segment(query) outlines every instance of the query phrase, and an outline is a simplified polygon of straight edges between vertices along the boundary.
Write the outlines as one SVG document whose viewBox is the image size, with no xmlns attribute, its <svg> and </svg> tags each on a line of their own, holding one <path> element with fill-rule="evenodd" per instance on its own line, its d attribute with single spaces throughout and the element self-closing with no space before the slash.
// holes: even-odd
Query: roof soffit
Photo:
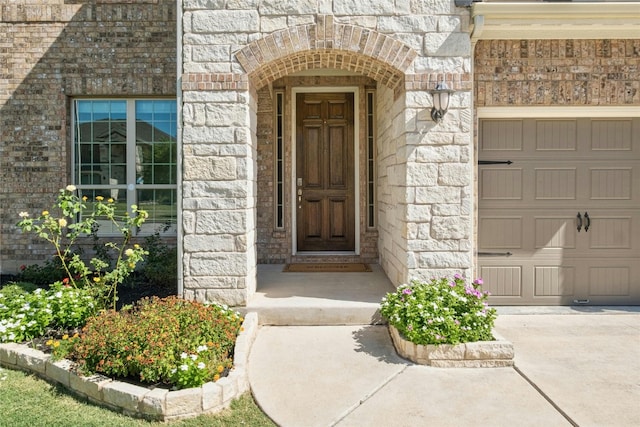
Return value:
<svg viewBox="0 0 640 427">
<path fill-rule="evenodd" d="M 575 2 L 559 3 L 552 2 L 548 3 L 535 2 L 529 3 L 517 2 L 501 3 L 474 3 L 472 9 L 474 28 L 472 35 L 473 40 L 490 39 L 600 39 L 605 38 L 628 39 L 640 38 L 640 1 L 636 2 L 599 2 L 579 3 Z"/>
</svg>

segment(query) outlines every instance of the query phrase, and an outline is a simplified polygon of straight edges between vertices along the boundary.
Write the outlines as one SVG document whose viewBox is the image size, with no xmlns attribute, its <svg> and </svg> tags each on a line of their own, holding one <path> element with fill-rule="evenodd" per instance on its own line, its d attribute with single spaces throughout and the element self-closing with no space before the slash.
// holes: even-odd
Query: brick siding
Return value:
<svg viewBox="0 0 640 427">
<path fill-rule="evenodd" d="M 14 273 L 18 265 L 43 260 L 51 254 L 51 248 L 22 234 L 15 226 L 20 210 L 36 214 L 50 206 L 58 190 L 70 183 L 70 100 L 77 96 L 111 97 L 120 96 L 176 96 L 176 13 L 174 0 L 74 2 L 59 0 L 46 0 L 37 2 L 17 1 L 0 7 L 0 98 L 2 125 L 0 129 L 0 171 L 2 182 L 0 271 Z"/>
<path fill-rule="evenodd" d="M 640 105 L 640 40 L 495 40 L 478 42 L 475 55 L 475 106 L 544 105 L 586 106 L 591 105 Z"/>
</svg>

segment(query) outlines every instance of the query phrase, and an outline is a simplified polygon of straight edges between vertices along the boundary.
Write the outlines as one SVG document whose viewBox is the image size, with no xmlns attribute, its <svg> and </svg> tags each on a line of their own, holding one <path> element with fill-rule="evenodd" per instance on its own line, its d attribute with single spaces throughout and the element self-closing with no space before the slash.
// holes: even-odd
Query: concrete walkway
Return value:
<svg viewBox="0 0 640 427">
<path fill-rule="evenodd" d="M 548 309 L 545 314 L 500 314 L 496 326 L 497 331 L 516 346 L 515 368 L 470 369 L 434 368 L 414 365 L 397 356 L 385 327 L 377 325 L 317 326 L 264 326 L 260 329 L 249 358 L 249 380 L 256 400 L 262 409 L 280 426 L 308 427 L 319 426 L 569 426 L 640 426 L 640 308 L 625 309 L 560 310 L 555 313 Z"/>
</svg>

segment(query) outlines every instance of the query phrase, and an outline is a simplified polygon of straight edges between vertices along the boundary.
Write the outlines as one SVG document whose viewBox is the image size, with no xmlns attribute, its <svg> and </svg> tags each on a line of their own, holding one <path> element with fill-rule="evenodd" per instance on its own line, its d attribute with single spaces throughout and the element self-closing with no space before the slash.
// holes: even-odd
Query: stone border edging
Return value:
<svg viewBox="0 0 640 427">
<path fill-rule="evenodd" d="M 387 325 L 395 348 L 399 355 L 418 364 L 436 367 L 473 367 L 477 368 L 490 367 L 509 367 L 514 365 L 514 345 L 493 331 L 494 341 L 483 341 L 471 342 L 454 345 L 449 344 L 433 345 L 421 345 L 415 344 L 405 339 L 393 325 Z"/>
<path fill-rule="evenodd" d="M 241 331 L 236 340 L 234 351 L 234 366 L 227 376 L 220 379 L 216 382 L 208 382 L 200 387 L 171 391 L 165 388 L 148 388 L 124 382 L 113 380 L 105 376 L 97 374 L 86 377 L 72 371 L 75 363 L 65 359 L 53 362 L 50 355 L 22 344 L 10 343 L 0 345 L 0 365 L 8 368 L 28 371 L 46 379 L 60 384 L 77 395 L 97 404 L 130 416 L 152 420 L 165 421 L 194 417 L 202 414 L 218 412 L 229 406 L 232 400 L 249 390 L 247 367 L 250 349 L 256 337 L 258 328 L 258 314 L 253 312 L 245 315 Z"/>
</svg>

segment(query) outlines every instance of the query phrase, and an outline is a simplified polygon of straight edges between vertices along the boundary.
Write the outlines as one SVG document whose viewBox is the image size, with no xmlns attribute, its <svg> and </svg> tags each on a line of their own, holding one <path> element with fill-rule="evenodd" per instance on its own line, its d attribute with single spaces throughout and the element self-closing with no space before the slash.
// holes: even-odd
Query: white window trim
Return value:
<svg viewBox="0 0 640 427">
<path fill-rule="evenodd" d="M 504 107 L 480 107 L 476 110 L 478 118 L 498 118 L 502 119 L 515 118 L 569 118 L 592 117 L 610 118 L 625 117 L 638 117 L 638 106 L 512 106 Z"/>
</svg>

